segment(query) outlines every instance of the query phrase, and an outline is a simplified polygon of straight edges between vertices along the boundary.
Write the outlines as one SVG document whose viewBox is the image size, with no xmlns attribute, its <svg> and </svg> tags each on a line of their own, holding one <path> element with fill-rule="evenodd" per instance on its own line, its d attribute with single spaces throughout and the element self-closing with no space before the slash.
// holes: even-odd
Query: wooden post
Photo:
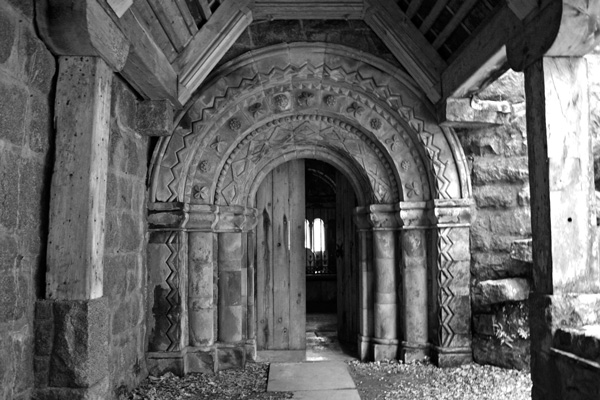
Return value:
<svg viewBox="0 0 600 400">
<path fill-rule="evenodd" d="M 398 331 L 397 327 L 398 311 L 397 276 L 396 241 L 396 231 L 398 224 L 395 215 L 395 206 L 388 204 L 378 204 L 369 206 L 370 212 L 369 216 L 373 229 L 373 253 L 374 275 L 374 314 L 373 349 L 375 361 L 396 359 L 398 355 Z"/>
<path fill-rule="evenodd" d="M 592 251 L 595 223 L 593 168 L 590 149 L 587 62 L 583 57 L 568 57 L 554 58 L 544 57 L 530 65 L 525 71 L 525 87 L 527 103 L 527 123 L 533 235 L 533 284 L 534 292 L 530 297 L 531 360 L 533 385 L 532 394 L 533 399 L 555 399 L 564 398 L 560 384 L 561 379 L 551 356 L 553 334 L 559 322 L 553 320 L 553 310 L 561 301 L 560 293 L 583 293 L 598 286 L 598 272 L 593 262 Z"/>
<path fill-rule="evenodd" d="M 372 250 L 373 236 L 368 214 L 368 209 L 364 207 L 356 207 L 354 214 L 354 220 L 358 228 L 359 242 L 359 324 L 358 346 L 359 358 L 362 361 L 372 360 L 373 356 L 372 346 L 373 330 L 373 257 Z"/>
<path fill-rule="evenodd" d="M 48 243 L 46 297 L 50 299 L 71 300 L 85 300 L 99 298 L 103 296 L 103 272 L 104 234 L 111 97 L 112 72 L 102 59 L 95 57 L 60 57 L 55 109 L 56 123 L 56 159 L 52 179 L 50 209 L 50 226 Z"/>
<path fill-rule="evenodd" d="M 401 359 L 405 362 L 424 359 L 428 354 L 428 268 L 426 246 L 427 241 L 426 230 L 430 228 L 430 224 L 427 218 L 425 202 L 401 202 L 399 212 L 401 244 L 400 250 L 401 254 L 402 288 L 402 333 Z"/>
</svg>

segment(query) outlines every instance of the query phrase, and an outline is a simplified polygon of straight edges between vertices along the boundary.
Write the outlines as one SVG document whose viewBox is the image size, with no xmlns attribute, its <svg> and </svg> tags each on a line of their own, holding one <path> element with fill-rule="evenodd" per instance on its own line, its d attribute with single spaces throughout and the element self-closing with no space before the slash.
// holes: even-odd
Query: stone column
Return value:
<svg viewBox="0 0 600 400">
<path fill-rule="evenodd" d="M 246 346 L 247 332 L 247 325 L 256 321 L 247 321 L 248 313 L 248 285 L 247 234 L 256 224 L 256 210 L 238 206 L 219 206 L 218 219 L 214 229 L 217 233 L 218 263 L 218 340 L 217 357 L 215 366 L 216 370 L 234 367 L 242 367 L 245 363 L 247 351 L 252 351 L 252 346 Z"/>
<path fill-rule="evenodd" d="M 54 339 L 46 361 L 37 360 L 36 368 L 48 367 L 47 389 L 42 390 L 66 398 L 85 396 L 102 398 L 108 395 L 108 366 L 106 349 L 108 345 L 108 304 L 103 295 L 103 268 L 105 215 L 112 72 L 102 59 L 94 57 L 60 57 L 55 106 L 56 130 L 56 154 L 51 186 L 50 225 L 48 244 L 46 284 L 46 300 L 38 302 L 37 315 L 53 323 Z"/>
<path fill-rule="evenodd" d="M 373 359 L 372 343 L 373 335 L 373 256 L 372 252 L 373 238 L 369 216 L 369 210 L 365 207 L 356 207 L 354 214 L 354 220 L 358 228 L 359 244 L 359 310 L 359 326 L 358 345 L 359 359 L 365 361 Z"/>
<path fill-rule="evenodd" d="M 525 69 L 525 85 L 527 104 L 527 126 L 531 196 L 533 243 L 533 292 L 530 297 L 531 362 L 533 387 L 531 396 L 535 399 L 563 399 L 565 395 L 551 349 L 554 333 L 559 325 L 578 313 L 571 305 L 577 302 L 577 294 L 597 290 L 599 286 L 597 266 L 593 262 L 592 249 L 595 226 L 595 206 L 590 138 L 587 67 L 587 61 L 582 57 L 543 57 Z"/>
<path fill-rule="evenodd" d="M 398 294 L 396 245 L 398 224 L 395 216 L 396 210 L 394 205 L 386 204 L 378 204 L 369 206 L 369 216 L 373 229 L 374 303 L 373 355 L 375 361 L 397 359 L 399 347 L 397 324 L 398 320 Z"/>
<path fill-rule="evenodd" d="M 405 362 L 423 359 L 429 355 L 428 334 L 428 294 L 427 231 L 430 227 L 425 202 L 400 202 L 399 207 L 399 214 L 401 246 L 400 250 L 401 256 L 402 308 L 402 328 L 401 359 Z"/>
<path fill-rule="evenodd" d="M 435 269 L 432 278 L 432 294 L 435 301 L 431 308 L 434 318 L 430 320 L 433 330 L 433 360 L 441 367 L 461 365 L 472 361 L 472 352 L 470 286 L 470 236 L 471 210 L 473 203 L 472 199 L 457 199 L 455 200 L 435 200 L 431 212 L 431 218 L 433 225 L 434 240 L 436 259 Z"/>
</svg>

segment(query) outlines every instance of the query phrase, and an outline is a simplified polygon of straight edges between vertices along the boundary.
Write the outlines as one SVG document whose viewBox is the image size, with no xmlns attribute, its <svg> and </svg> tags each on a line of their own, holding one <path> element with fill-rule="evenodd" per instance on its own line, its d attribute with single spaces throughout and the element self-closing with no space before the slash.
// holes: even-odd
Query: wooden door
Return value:
<svg viewBox="0 0 600 400">
<path fill-rule="evenodd" d="M 305 261 L 304 236 L 305 204 L 305 173 L 303 160 L 294 160 L 277 167 L 265 179 L 257 192 L 258 224 L 256 230 L 257 245 L 256 249 L 257 283 L 256 289 L 257 329 L 257 346 L 259 350 L 302 350 L 306 348 Z"/>
</svg>

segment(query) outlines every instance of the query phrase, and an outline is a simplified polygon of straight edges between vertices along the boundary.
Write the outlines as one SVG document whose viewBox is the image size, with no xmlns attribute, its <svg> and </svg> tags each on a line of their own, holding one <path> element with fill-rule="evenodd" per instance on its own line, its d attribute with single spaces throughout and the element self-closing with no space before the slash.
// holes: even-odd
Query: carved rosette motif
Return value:
<svg viewBox="0 0 600 400">
<path fill-rule="evenodd" d="M 405 183 L 414 183 L 416 175 L 422 177 L 418 190 L 422 199 L 437 195 L 441 198 L 453 198 L 465 192 L 461 182 L 468 180 L 465 162 L 457 163 L 454 153 L 462 149 L 450 149 L 458 143 L 446 138 L 450 131 L 436 127 L 433 115 L 422 114 L 426 107 L 413 107 L 421 101 L 397 77 L 403 75 L 390 66 L 375 64 L 375 69 L 363 59 L 346 63 L 344 59 L 349 53 L 328 48 L 324 51 L 336 54 L 336 66 L 310 59 L 317 56 L 311 52 L 304 64 L 282 66 L 281 62 L 269 64 L 267 53 L 261 52 L 261 63 L 250 67 L 247 63 L 228 80 L 229 86 L 216 85 L 203 91 L 203 99 L 212 94 L 213 102 L 209 104 L 196 102 L 188 112 L 193 121 L 203 121 L 192 134 L 178 135 L 162 139 L 164 155 L 159 157 L 155 171 L 169 171 L 170 177 L 154 178 L 151 194 L 158 202 L 176 198 L 181 200 L 192 192 L 194 174 L 186 172 L 186 166 L 194 166 L 203 159 L 208 159 L 215 165 L 220 163 L 219 158 L 230 153 L 240 141 L 234 137 L 228 137 L 221 127 L 240 111 L 255 119 L 269 120 L 274 112 L 293 112 L 304 103 L 299 97 L 305 92 L 313 95 L 311 99 L 322 98 L 322 111 L 333 112 L 332 105 L 344 104 L 340 112 L 357 125 L 367 124 L 366 129 L 372 132 L 381 143 L 379 150 L 389 154 L 393 161 L 392 167 L 403 183 L 401 191 L 406 198 Z M 370 124 L 374 118 L 386 123 L 389 129 L 376 129 Z M 201 181 L 204 185 L 217 177 L 202 173 Z M 270 105 L 263 114 L 254 105 L 259 103 Z M 282 48 L 272 52 L 277 57 L 292 50 Z M 279 83 L 264 90 L 265 82 L 271 81 Z M 297 93 L 294 102 L 290 101 L 290 89 Z M 400 163 L 405 160 L 410 161 L 407 169 Z M 371 116 L 364 121 L 362 117 L 367 113 Z M 214 153 L 206 153 L 209 148 Z M 418 150 L 422 146 L 426 151 Z"/>
</svg>

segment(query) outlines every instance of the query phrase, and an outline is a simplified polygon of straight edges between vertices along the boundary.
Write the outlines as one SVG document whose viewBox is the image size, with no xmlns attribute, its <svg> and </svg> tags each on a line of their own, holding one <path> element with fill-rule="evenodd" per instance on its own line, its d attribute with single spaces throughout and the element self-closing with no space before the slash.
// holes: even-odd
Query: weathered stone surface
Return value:
<svg viewBox="0 0 600 400">
<path fill-rule="evenodd" d="M 485 185 L 487 186 L 477 186 L 473 188 L 473 196 L 478 207 L 483 208 L 489 207 L 492 208 L 510 208 L 516 206 L 516 201 L 515 188 L 508 186 Z"/>
<path fill-rule="evenodd" d="M 8 3 L 12 4 L 15 8 L 21 11 L 24 15 L 28 17 L 32 17 L 33 16 L 33 12 L 34 6 L 33 7 L 34 0 L 6 0 L 8 1 Z"/>
<path fill-rule="evenodd" d="M 475 159 L 473 166 L 473 174 L 472 176 L 474 185 L 482 185 L 500 182 L 517 183 L 528 182 L 528 171 L 527 158 L 523 157 L 516 157 L 509 159 L 501 157 L 480 158 Z"/>
<path fill-rule="evenodd" d="M 499 279 L 511 277 L 526 277 L 531 275 L 532 268 L 531 264 L 516 260 L 510 258 L 510 254 L 506 252 L 478 251 L 473 251 L 472 256 L 471 273 L 476 279 L 481 281 Z"/>
<path fill-rule="evenodd" d="M 53 133 L 52 124 L 52 113 L 50 108 L 48 99 L 39 95 L 34 95 L 31 99 L 31 115 L 29 127 L 27 134 L 28 138 L 29 147 L 32 151 L 45 154 L 49 150 L 50 142 Z"/>
<path fill-rule="evenodd" d="M 518 191 L 517 198 L 517 202 L 519 206 L 525 207 L 529 207 L 530 205 L 530 188 L 528 184 L 525 184 L 519 192 Z"/>
<path fill-rule="evenodd" d="M 521 370 L 529 368 L 530 361 L 529 348 L 529 340 L 516 340 L 511 342 L 510 345 L 506 344 L 502 344 L 497 338 L 489 339 L 484 339 L 475 337 L 473 341 L 473 357 L 474 361 L 480 364 L 486 364 Z"/>
<path fill-rule="evenodd" d="M 527 280 L 523 278 L 506 278 L 508 279 L 492 280 L 479 282 L 473 289 L 472 294 L 472 302 L 475 307 L 484 306 L 511 301 L 517 301 L 526 300 L 529 296 L 530 286 Z"/>
<path fill-rule="evenodd" d="M 29 303 L 27 300 L 28 290 L 28 283 L 24 277 L 20 275 L 15 276 L 14 274 L 0 273 L 0 321 L 5 322 L 15 321 L 21 318 L 26 314 Z"/>
<path fill-rule="evenodd" d="M 511 245 L 511 249 L 510 256 L 512 259 L 521 261 L 529 263 L 533 263 L 532 248 L 532 239 L 524 239 L 522 240 L 517 240 Z"/>
<path fill-rule="evenodd" d="M 33 397 L 36 400 L 62 400 L 66 399 L 73 400 L 104 400 L 109 398 L 109 392 L 110 382 L 108 377 L 88 388 L 63 388 L 47 387 L 43 389 L 37 389 Z"/>
<path fill-rule="evenodd" d="M 3 38 L 0 41 L 0 64 L 4 63 L 8 60 L 11 55 L 12 50 L 15 37 L 15 26 L 11 19 L 6 15 L 4 13 L 0 13 L 0 38 Z"/>
<path fill-rule="evenodd" d="M 50 364 L 50 386 L 80 388 L 90 388 L 107 376 L 108 370 L 108 355 L 106 349 L 108 345 L 108 306 L 106 298 L 84 301 L 54 301 L 55 336 Z"/>
<path fill-rule="evenodd" d="M 48 94 L 52 87 L 52 80 L 56 71 L 56 60 L 43 43 L 35 34 L 35 30 L 24 29 L 22 32 L 22 39 L 19 43 L 20 46 L 19 51 L 20 59 L 24 74 L 27 78 L 29 85 L 44 94 Z"/>
<path fill-rule="evenodd" d="M 0 79 L 0 93 L 3 93 L 0 97 L 0 132 L 2 132 L 2 139 L 10 142 L 16 145 L 22 145 L 24 140 L 24 127 L 25 119 L 23 118 L 24 112 L 27 108 L 27 101 L 28 95 L 26 91 L 19 86 L 13 84 L 7 83 Z"/>
<path fill-rule="evenodd" d="M 553 338 L 553 347 L 557 349 L 571 353 L 586 360 L 600 363 L 600 325 L 593 325 L 577 329 L 569 328 L 565 328 L 557 329 Z"/>
<path fill-rule="evenodd" d="M 525 101 L 524 90 L 524 76 L 522 72 L 516 72 L 509 69 L 492 84 L 488 86 L 482 91 L 478 92 L 477 96 L 482 99 L 499 101 L 503 100 L 507 100 L 513 103 L 520 103 Z"/>
<path fill-rule="evenodd" d="M 137 106 L 136 119 L 136 130 L 139 134 L 147 136 L 169 136 L 173 131 L 173 108 L 168 101 L 147 101 L 139 102 Z"/>
<path fill-rule="evenodd" d="M 245 364 L 246 360 L 246 353 L 244 347 L 235 347 L 229 348 L 221 347 L 216 350 L 217 356 L 215 368 L 217 370 L 222 370 L 238 368 L 243 368 Z"/>
</svg>

